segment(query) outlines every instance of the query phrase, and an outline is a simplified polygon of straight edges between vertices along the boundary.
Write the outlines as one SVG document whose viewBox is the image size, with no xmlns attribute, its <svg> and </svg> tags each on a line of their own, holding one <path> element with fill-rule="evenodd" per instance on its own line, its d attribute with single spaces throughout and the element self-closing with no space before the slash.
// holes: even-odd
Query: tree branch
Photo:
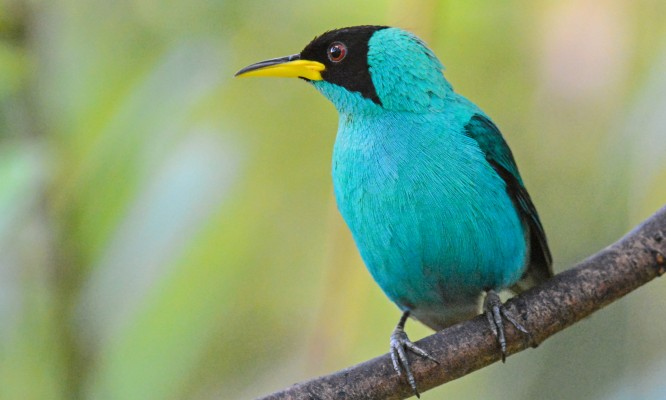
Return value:
<svg viewBox="0 0 666 400">
<path fill-rule="evenodd" d="M 535 347 L 546 339 L 666 272 L 666 206 L 617 242 L 543 284 L 509 300 L 505 305 L 516 315 L 522 317 L 521 323 L 531 332 L 531 338 L 527 338 L 507 323 L 508 354 L 513 354 L 530 347 Z M 438 360 L 440 365 L 412 356 L 412 367 L 419 389 L 424 391 L 458 378 L 498 361 L 501 353 L 484 316 L 479 316 L 471 320 L 458 324 L 420 340 L 418 344 Z M 404 377 L 399 377 L 393 370 L 389 356 L 384 355 L 326 376 L 297 384 L 268 396 L 263 399 L 402 399 L 414 395 Z"/>
</svg>

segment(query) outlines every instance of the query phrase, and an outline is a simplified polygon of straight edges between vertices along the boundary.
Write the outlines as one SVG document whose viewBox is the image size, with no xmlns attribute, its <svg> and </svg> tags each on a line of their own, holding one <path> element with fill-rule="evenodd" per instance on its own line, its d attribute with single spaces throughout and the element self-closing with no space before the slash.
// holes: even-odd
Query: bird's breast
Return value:
<svg viewBox="0 0 666 400">
<path fill-rule="evenodd" d="M 457 125 L 445 118 L 429 116 L 392 115 L 385 118 L 342 118 L 334 150 L 333 163 L 333 181 L 338 208 L 349 227 L 365 263 L 373 276 L 388 296 L 403 308 L 408 304 L 454 302 L 461 297 L 479 293 L 485 287 L 505 286 L 518 279 L 522 271 L 525 255 L 525 242 L 521 223 L 506 192 L 503 181 L 488 164 L 475 142 L 456 129 Z"/>
</svg>

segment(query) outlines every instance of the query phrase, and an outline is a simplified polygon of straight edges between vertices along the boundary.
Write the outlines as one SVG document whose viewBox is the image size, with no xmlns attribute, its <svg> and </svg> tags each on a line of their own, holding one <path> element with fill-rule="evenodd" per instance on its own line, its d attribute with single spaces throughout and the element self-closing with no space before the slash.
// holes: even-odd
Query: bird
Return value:
<svg viewBox="0 0 666 400">
<path fill-rule="evenodd" d="M 420 396 L 407 354 L 411 352 L 434 362 L 438 361 L 409 339 L 403 327 L 410 316 L 436 331 L 473 317 L 482 309 L 497 340 L 503 362 L 506 356 L 505 319 L 525 334 L 530 334 L 500 300 L 499 293 L 506 289 L 518 293 L 552 278 L 552 258 L 542 223 L 518 170 L 512 153 L 496 124 L 479 107 L 455 91 L 444 75 L 444 66 L 424 41 L 406 30 L 390 26 L 364 25 L 330 30 L 314 38 L 300 53 L 254 63 L 238 71 L 236 77 L 299 77 L 313 86 L 335 106 L 340 117 L 333 150 L 332 167 L 333 188 L 338 209 L 349 228 L 366 267 L 386 295 L 403 312 L 390 337 L 390 353 L 393 366 L 398 375 L 404 374 L 414 393 Z"/>
</svg>

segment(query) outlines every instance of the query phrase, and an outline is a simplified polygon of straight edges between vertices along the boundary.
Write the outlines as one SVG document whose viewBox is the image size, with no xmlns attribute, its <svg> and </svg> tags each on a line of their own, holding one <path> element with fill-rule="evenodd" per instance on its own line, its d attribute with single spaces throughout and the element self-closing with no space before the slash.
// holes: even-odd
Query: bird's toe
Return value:
<svg viewBox="0 0 666 400">
<path fill-rule="evenodd" d="M 520 324 L 514 314 L 509 311 L 503 304 L 498 294 L 492 290 L 488 290 L 484 302 L 484 309 L 491 331 L 496 338 L 500 347 L 502 358 L 502 362 L 505 362 L 507 354 L 507 345 L 503 319 L 508 321 L 518 330 L 527 335 L 530 334 L 528 330 Z"/>
</svg>

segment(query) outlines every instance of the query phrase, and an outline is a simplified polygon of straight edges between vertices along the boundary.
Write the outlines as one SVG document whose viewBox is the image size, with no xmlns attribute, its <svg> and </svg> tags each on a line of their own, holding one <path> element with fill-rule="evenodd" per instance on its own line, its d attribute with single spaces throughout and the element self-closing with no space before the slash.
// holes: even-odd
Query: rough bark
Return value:
<svg viewBox="0 0 666 400">
<path fill-rule="evenodd" d="M 666 206 L 614 244 L 591 256 L 574 267 L 557 275 L 549 281 L 509 300 L 506 305 L 532 334 L 529 338 L 507 325 L 508 354 L 513 354 L 531 347 L 535 347 L 546 339 L 666 272 Z M 417 342 L 419 346 L 426 350 L 438 360 L 439 364 L 410 355 L 413 371 L 420 391 L 422 392 L 463 376 L 500 360 L 500 354 L 496 340 L 489 329 L 486 317 L 480 316 L 436 333 Z M 403 376 L 399 377 L 393 370 L 389 356 L 384 355 L 331 374 L 300 383 L 267 396 L 262 399 L 401 399 L 411 397 L 413 393 Z"/>
</svg>

